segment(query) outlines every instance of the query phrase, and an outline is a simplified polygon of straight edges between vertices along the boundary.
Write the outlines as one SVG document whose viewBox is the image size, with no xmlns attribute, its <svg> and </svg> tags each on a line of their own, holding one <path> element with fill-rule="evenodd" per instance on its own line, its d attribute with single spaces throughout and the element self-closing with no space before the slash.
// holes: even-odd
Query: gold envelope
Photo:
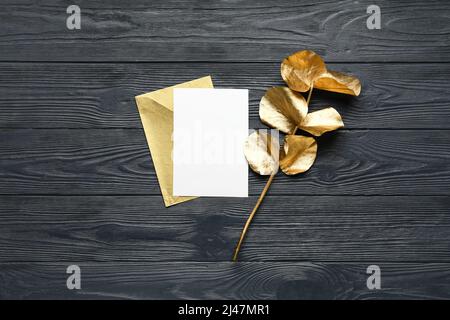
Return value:
<svg viewBox="0 0 450 320">
<path fill-rule="evenodd" d="M 196 197 L 173 196 L 173 169 L 172 152 L 173 144 L 172 140 L 173 126 L 173 88 L 213 88 L 212 78 L 208 76 L 198 79 L 144 94 L 135 97 L 147 141 L 153 161 L 156 173 L 164 201 L 166 207 L 196 198 Z"/>
</svg>

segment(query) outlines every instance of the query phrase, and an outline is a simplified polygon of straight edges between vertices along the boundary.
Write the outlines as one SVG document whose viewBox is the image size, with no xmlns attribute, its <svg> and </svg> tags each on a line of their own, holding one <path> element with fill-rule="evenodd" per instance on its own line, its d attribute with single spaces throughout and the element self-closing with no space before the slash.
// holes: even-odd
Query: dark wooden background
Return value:
<svg viewBox="0 0 450 320">
<path fill-rule="evenodd" d="M 245 0 L 197 1 L 163 0 L 146 1 L 92 0 L 62 1 L 0 0 L 0 298 L 133 298 L 258 299 L 450 298 L 450 3 L 446 1 L 415 0 L 400 1 L 315 1 Z M 279 73 L 280 59 L 300 49 L 311 49 L 322 55 L 333 69 L 351 73 L 361 78 L 363 89 L 359 97 L 314 91 L 311 109 L 332 105 L 343 115 L 346 128 L 320 138 L 317 162 L 308 173 L 293 177 L 277 176 L 251 228 L 238 263 L 230 263 L 231 254 L 247 216 L 267 179 L 251 174 L 249 199 L 204 198 L 165 209 L 133 96 L 209 74 L 217 87 L 250 89 L 251 128 L 262 127 L 258 117 L 258 101 L 268 87 L 282 84 Z M 78 263 L 82 273 L 82 290 L 66 289 L 66 266 Z M 366 7 L 372 3 L 381 6 L 382 30 L 368 30 Z M 366 289 L 366 268 L 373 263 L 381 266 L 381 290 Z M 82 30 L 66 29 L 66 8 L 72 4 L 80 5 Z"/>
</svg>

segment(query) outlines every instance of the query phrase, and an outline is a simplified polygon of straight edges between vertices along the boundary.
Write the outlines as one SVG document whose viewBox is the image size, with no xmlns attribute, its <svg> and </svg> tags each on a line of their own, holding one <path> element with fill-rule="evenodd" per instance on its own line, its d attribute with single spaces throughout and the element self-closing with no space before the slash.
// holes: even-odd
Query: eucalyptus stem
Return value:
<svg viewBox="0 0 450 320">
<path fill-rule="evenodd" d="M 308 108 L 309 106 L 309 104 L 311 97 L 313 89 L 313 84 L 312 84 L 308 94 L 307 100 L 306 102 Z"/>
<path fill-rule="evenodd" d="M 271 175 L 270 176 L 263 190 L 256 203 L 256 204 L 248 218 L 241 233 L 241 235 L 238 243 L 235 249 L 232 260 L 237 262 L 237 257 L 246 234 L 250 224 L 267 192 L 274 178 L 276 173 L 275 173 Z"/>
<path fill-rule="evenodd" d="M 237 262 L 237 257 L 244 239 L 252 220 L 255 215 L 271 184 L 276 173 L 275 173 L 271 175 L 270 176 L 263 190 L 256 203 L 256 204 L 248 218 L 241 233 L 241 235 L 237 245 L 234 252 L 232 260 Z M 308 94 L 307 101 L 306 100 L 307 107 L 309 107 L 309 103 L 311 98 L 313 89 L 313 85 L 312 84 Z M 294 135 L 299 127 L 296 126 L 292 132 L 291 134 Z"/>
<path fill-rule="evenodd" d="M 313 85 L 311 85 L 311 87 L 309 91 L 306 103 L 306 104 L 309 109 L 309 104 L 312 94 L 313 89 Z M 296 132 L 298 128 L 298 126 L 296 126 L 292 132 L 292 133 L 290 134 L 295 135 Z"/>
</svg>

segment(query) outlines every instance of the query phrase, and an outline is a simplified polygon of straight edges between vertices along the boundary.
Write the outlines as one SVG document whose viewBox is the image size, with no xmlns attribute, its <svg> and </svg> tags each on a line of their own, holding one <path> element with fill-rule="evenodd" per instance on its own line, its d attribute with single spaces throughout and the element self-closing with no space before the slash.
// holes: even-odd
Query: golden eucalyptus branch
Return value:
<svg viewBox="0 0 450 320">
<path fill-rule="evenodd" d="M 255 215 L 265 196 L 276 174 L 277 173 L 273 173 L 269 178 L 253 209 L 248 218 L 241 233 L 240 238 L 234 252 L 232 259 L 232 261 L 237 261 L 237 258 L 241 247 L 249 227 Z M 311 97 L 313 89 L 313 86 L 311 86 L 308 95 L 306 104 L 308 108 Z M 297 126 L 293 129 L 292 135 L 296 135 L 295 134 L 298 128 Z"/>
<path fill-rule="evenodd" d="M 271 174 L 256 204 L 246 222 L 233 255 L 233 261 L 237 260 L 238 255 L 249 226 L 264 198 L 278 169 L 287 175 L 296 175 L 307 171 L 313 164 L 317 155 L 317 142 L 315 138 L 327 132 L 335 130 L 344 126 L 341 116 L 333 107 L 329 107 L 309 113 L 308 109 L 312 94 L 313 88 L 356 96 L 360 95 L 361 83 L 356 77 L 328 69 L 321 57 L 311 50 L 301 50 L 283 59 L 280 68 L 281 76 L 288 87 L 275 87 L 269 88 L 261 99 L 259 107 L 259 114 L 262 122 L 271 127 L 285 133 L 283 149 L 283 158 L 277 162 L 275 155 L 279 155 L 280 149 L 278 142 L 275 148 L 266 148 L 270 144 L 260 143 L 267 140 L 272 136 L 258 132 L 250 134 L 247 139 L 244 151 L 245 156 L 252 170 L 261 175 Z M 310 137 L 296 134 L 298 127 L 315 137 Z M 295 94 L 308 92 L 307 100 L 301 95 Z M 277 168 L 267 167 L 273 163 L 278 166 Z"/>
<path fill-rule="evenodd" d="M 306 103 L 307 107 L 309 107 L 309 103 L 311 98 L 314 85 L 312 84 L 310 89 L 308 95 Z"/>
</svg>

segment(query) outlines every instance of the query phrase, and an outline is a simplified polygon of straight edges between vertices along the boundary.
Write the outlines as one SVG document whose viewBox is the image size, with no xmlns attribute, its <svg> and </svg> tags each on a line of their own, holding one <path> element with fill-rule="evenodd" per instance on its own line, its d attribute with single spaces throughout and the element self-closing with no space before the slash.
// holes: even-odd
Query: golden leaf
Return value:
<svg viewBox="0 0 450 320">
<path fill-rule="evenodd" d="M 260 102 L 259 114 L 262 122 L 285 133 L 292 133 L 295 129 L 303 120 L 306 116 L 308 109 L 306 102 L 303 96 L 286 87 L 273 87 L 267 90 Z"/>
<path fill-rule="evenodd" d="M 295 53 L 283 60 L 281 66 L 281 75 L 283 79 L 290 88 L 295 91 L 304 92 L 308 91 L 312 87 L 323 90 L 358 96 L 361 90 L 361 86 L 360 82 L 356 77 L 335 71 L 327 70 L 324 62 L 321 57 L 312 51 L 308 50 L 304 50 Z"/>
<path fill-rule="evenodd" d="M 334 108 L 330 107 L 324 109 L 307 114 L 302 123 L 299 127 L 303 130 L 308 132 L 316 136 L 319 136 L 326 132 L 331 131 L 344 127 L 344 124 L 340 115 Z"/>
<path fill-rule="evenodd" d="M 293 54 L 283 60 L 281 66 L 281 76 L 288 86 L 293 90 L 301 92 L 305 92 L 310 89 L 316 79 L 327 72 L 324 62 L 321 57 L 314 52 L 309 50 L 303 50 Z"/>
<path fill-rule="evenodd" d="M 266 124 L 288 134 L 285 138 L 283 149 L 279 151 L 278 139 L 274 139 L 269 135 L 256 132 L 249 136 L 245 145 L 245 155 L 252 170 L 262 175 L 270 175 L 262 192 L 258 199 L 245 224 L 231 260 L 236 261 L 242 244 L 251 222 L 263 200 L 277 172 L 278 164 L 286 175 L 293 175 L 307 171 L 314 163 L 317 153 L 317 143 L 314 138 L 294 135 L 298 127 L 318 137 L 326 132 L 340 128 L 344 126 L 341 116 L 335 109 L 331 107 L 308 114 L 308 106 L 311 96 L 314 87 L 325 90 L 358 96 L 361 90 L 361 84 L 357 78 L 337 72 L 327 70 L 325 64 L 320 56 L 309 50 L 304 50 L 293 54 L 282 61 L 281 68 L 281 75 L 289 88 L 281 87 L 276 87 L 269 89 L 261 100 L 259 113 L 262 121 Z M 290 90 L 302 92 L 309 91 L 307 102 L 302 96 Z M 281 158 L 278 162 L 278 153 Z"/>
<path fill-rule="evenodd" d="M 335 92 L 347 94 L 355 96 L 359 96 L 361 89 L 361 85 L 359 80 L 355 77 L 338 72 L 333 71 L 329 71 L 323 75 L 314 82 L 314 88 Z"/>
<path fill-rule="evenodd" d="M 283 172 L 288 175 L 293 175 L 307 171 L 311 167 L 315 160 L 317 152 L 317 144 L 315 139 L 311 137 L 300 136 L 292 135 L 286 135 L 285 138 L 284 145 L 281 154 L 280 167 Z"/>
<path fill-rule="evenodd" d="M 274 175 L 278 171 L 279 163 L 279 143 L 278 139 L 274 138 L 269 134 L 262 132 L 256 131 L 248 136 L 244 146 L 244 154 L 252 170 L 261 175 Z"/>
</svg>

